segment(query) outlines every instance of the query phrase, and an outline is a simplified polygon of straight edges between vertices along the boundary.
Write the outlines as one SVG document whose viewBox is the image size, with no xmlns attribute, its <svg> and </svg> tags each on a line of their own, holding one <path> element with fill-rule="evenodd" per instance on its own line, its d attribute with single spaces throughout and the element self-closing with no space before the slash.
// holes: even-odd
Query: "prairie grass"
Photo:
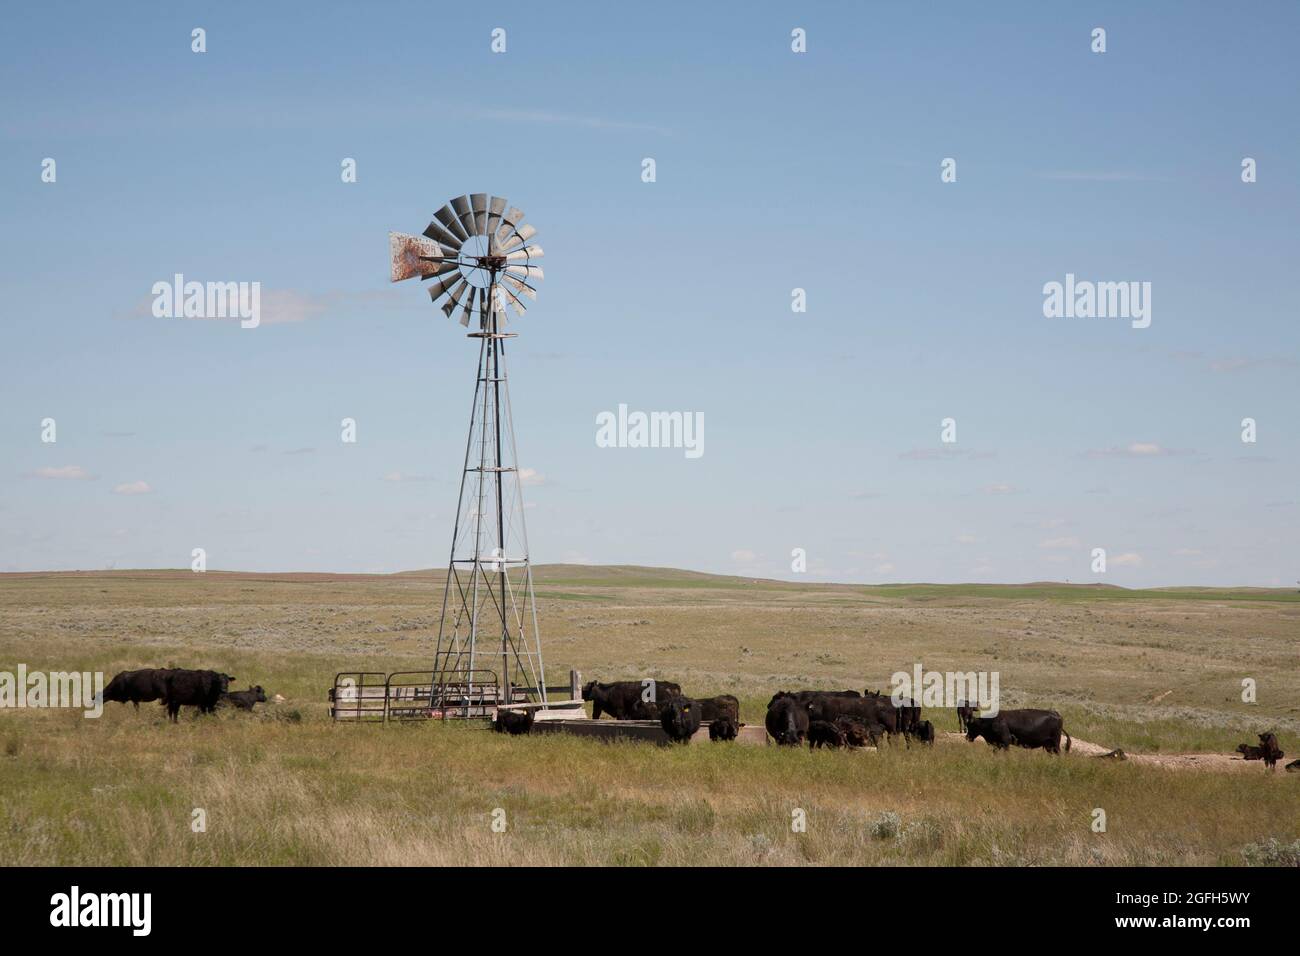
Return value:
<svg viewBox="0 0 1300 956">
<path fill-rule="evenodd" d="M 1000 754 L 962 742 L 854 753 L 720 745 L 667 748 L 549 736 L 506 738 L 462 724 L 338 726 L 328 720 L 325 693 L 338 670 L 416 670 L 431 657 L 438 576 L 194 575 L 185 571 L 0 576 L 0 670 L 116 670 L 146 666 L 211 666 L 288 698 L 281 704 L 167 724 L 157 705 L 109 706 L 98 721 L 65 711 L 0 711 L 0 860 L 13 864 L 247 865 L 327 864 L 1104 865 L 1288 863 L 1300 838 L 1300 781 L 1295 774 L 1197 772 L 1023 751 Z M 1300 750 L 1300 609 L 1285 591 L 1189 597 L 1182 591 L 1060 594 L 1064 586 L 1014 588 L 1012 597 L 927 586 L 917 592 L 725 579 L 652 569 L 544 568 L 537 571 L 550 683 L 564 683 L 570 666 L 602 680 L 650 674 L 678 679 L 690 693 L 737 693 L 745 720 L 758 724 L 773 689 L 802 686 L 886 686 L 890 674 L 921 660 L 928 670 L 999 670 L 1005 706 L 1054 706 L 1074 737 L 1138 752 L 1224 752 L 1268 726 Z M 1240 701 L 1241 678 L 1258 681 L 1259 703 Z M 956 730 L 953 714 L 928 712 L 940 730 Z M 1106 811 L 1106 833 L 1090 828 L 1096 808 Z M 196 808 L 206 815 L 205 833 L 191 830 Z M 504 811 L 505 833 L 491 827 L 497 809 Z M 802 810 L 806 832 L 791 829 Z"/>
</svg>

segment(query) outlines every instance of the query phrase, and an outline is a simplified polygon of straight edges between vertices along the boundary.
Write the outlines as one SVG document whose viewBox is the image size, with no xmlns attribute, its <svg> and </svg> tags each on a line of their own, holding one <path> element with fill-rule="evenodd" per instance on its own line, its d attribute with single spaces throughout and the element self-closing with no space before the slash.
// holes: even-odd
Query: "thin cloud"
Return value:
<svg viewBox="0 0 1300 956">
<path fill-rule="evenodd" d="M 1081 545 L 1080 540 L 1075 537 L 1067 537 L 1045 539 L 1037 546 L 1042 549 L 1049 549 L 1053 550 L 1062 549 L 1078 549 Z"/>
<path fill-rule="evenodd" d="M 472 110 L 471 115 L 481 119 L 518 123 L 580 127 L 599 130 L 645 132 L 671 137 L 675 134 L 671 129 L 658 125 L 632 121 L 611 120 L 597 117 L 558 113 L 542 110 L 504 109 L 481 108 Z"/>
<path fill-rule="evenodd" d="M 1115 446 L 1104 449 L 1093 449 L 1085 452 L 1085 457 L 1094 458 L 1134 458 L 1132 459 L 1183 456 L 1194 454 L 1194 449 L 1179 449 L 1167 448 L 1157 443 L 1151 442 L 1132 442 L 1125 446 Z"/>
<path fill-rule="evenodd" d="M 995 483 L 986 486 L 982 489 L 983 493 L 990 495 L 1007 495 L 1020 493 L 1022 490 L 1014 485 L 1007 483 Z"/>
<path fill-rule="evenodd" d="M 33 476 L 44 479 L 59 480 L 95 480 L 96 476 L 92 475 L 84 467 L 77 465 L 67 465 L 56 467 L 42 467 L 33 472 Z"/>
<path fill-rule="evenodd" d="M 151 493 L 153 489 L 146 481 L 135 481 L 116 485 L 113 489 L 113 494 L 124 495 L 138 495 Z"/>
</svg>

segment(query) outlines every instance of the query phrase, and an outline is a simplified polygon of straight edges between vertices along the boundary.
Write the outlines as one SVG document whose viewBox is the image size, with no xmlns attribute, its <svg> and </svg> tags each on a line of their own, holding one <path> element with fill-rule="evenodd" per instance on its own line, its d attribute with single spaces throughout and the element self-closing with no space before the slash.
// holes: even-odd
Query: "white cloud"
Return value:
<svg viewBox="0 0 1300 956">
<path fill-rule="evenodd" d="M 532 468 L 523 468 L 518 471 L 518 478 L 521 485 L 528 486 L 536 486 L 545 483 L 545 477 Z"/>
<path fill-rule="evenodd" d="M 1006 483 L 994 483 L 983 488 L 983 493 L 991 495 L 1006 495 L 1019 493 L 1020 489 L 1013 485 Z"/>
<path fill-rule="evenodd" d="M 1102 449 L 1093 449 L 1086 452 L 1086 457 L 1099 458 L 1145 458 L 1189 455 L 1193 453 L 1191 449 L 1171 449 L 1154 442 L 1132 442 L 1125 446 Z"/>
<path fill-rule="evenodd" d="M 153 489 L 147 482 L 141 480 L 132 482 L 118 484 L 113 489 L 113 493 L 121 495 L 138 495 L 151 493 Z"/>
<path fill-rule="evenodd" d="M 968 534 L 961 534 L 956 537 L 955 541 L 960 544 L 973 544 L 978 543 L 979 540 L 976 536 Z"/>
<path fill-rule="evenodd" d="M 756 560 L 757 555 L 753 551 L 745 549 L 739 549 L 731 552 L 731 557 L 734 561 L 742 563 L 750 563 Z"/>
<path fill-rule="evenodd" d="M 1109 564 L 1117 566 L 1128 566 L 1137 567 L 1142 566 L 1143 562 L 1141 555 L 1135 552 L 1128 552 L 1109 557 Z"/>
<path fill-rule="evenodd" d="M 1080 539 L 1069 536 L 1046 539 L 1040 542 L 1039 547 L 1045 549 L 1075 549 L 1081 546 Z"/>
<path fill-rule="evenodd" d="M 44 467 L 37 469 L 34 475 L 41 478 L 60 480 L 93 480 L 94 476 L 88 473 L 81 465 L 68 465 L 57 467 Z"/>
</svg>

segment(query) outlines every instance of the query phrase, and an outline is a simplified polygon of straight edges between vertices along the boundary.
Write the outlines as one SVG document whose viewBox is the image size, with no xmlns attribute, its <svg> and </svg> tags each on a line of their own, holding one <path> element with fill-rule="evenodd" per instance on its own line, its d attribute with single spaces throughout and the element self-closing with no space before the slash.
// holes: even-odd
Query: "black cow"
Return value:
<svg viewBox="0 0 1300 956">
<path fill-rule="evenodd" d="M 593 719 L 599 719 L 603 712 L 618 720 L 643 719 L 659 719 L 659 705 L 670 698 L 681 694 L 680 684 L 669 681 L 621 681 L 603 684 L 593 680 L 583 687 L 582 699 L 593 703 Z M 650 698 L 643 701 L 643 692 Z"/>
<path fill-rule="evenodd" d="M 143 669 L 119 672 L 103 690 L 103 701 L 132 702 L 137 710 L 140 702 L 149 702 L 161 699 L 165 694 L 166 686 L 165 682 L 166 676 L 170 671 L 166 669 Z"/>
<path fill-rule="evenodd" d="M 780 696 L 788 696 L 796 700 L 799 705 L 805 707 L 814 700 L 826 697 L 835 697 L 858 698 L 862 696 L 855 690 L 837 690 L 833 691 L 813 690 L 802 690 L 794 692 L 778 692 L 769 703 L 769 707 Z"/>
<path fill-rule="evenodd" d="M 725 717 L 738 724 L 739 720 L 739 702 L 737 698 L 731 695 L 720 695 L 710 698 L 704 698 L 696 699 L 701 709 L 701 720 L 706 722 L 715 720 Z"/>
<path fill-rule="evenodd" d="M 178 719 L 179 708 L 184 705 L 196 706 L 201 713 L 213 713 L 221 695 L 227 691 L 230 682 L 235 679 L 229 675 L 209 670 L 189 670 L 177 669 L 168 672 L 165 679 L 165 692 L 163 700 L 167 708 L 168 717 L 175 723 Z"/>
<path fill-rule="evenodd" d="M 887 734 L 893 735 L 899 731 L 899 713 L 887 697 L 863 697 L 829 696 L 817 699 L 808 704 L 807 710 L 810 720 L 823 720 L 831 722 L 841 716 L 850 716 L 859 718 L 868 724 L 880 724 Z"/>
<path fill-rule="evenodd" d="M 799 704 L 795 696 L 786 692 L 778 692 L 769 704 L 765 719 L 765 725 L 768 733 L 779 745 L 796 746 L 800 745 L 806 736 L 809 725 L 809 716 L 807 710 Z"/>
<path fill-rule="evenodd" d="M 1300 772 L 1300 759 L 1297 759 L 1286 765 L 1284 769 L 1288 772 Z"/>
<path fill-rule="evenodd" d="M 863 697 L 887 703 L 896 710 L 896 721 L 898 731 L 909 737 L 913 735 L 914 729 L 920 724 L 922 708 L 918 702 L 910 698 L 903 698 L 900 703 L 895 703 L 891 695 L 866 689 Z"/>
<path fill-rule="evenodd" d="M 999 749 L 1006 749 L 1013 744 L 1028 749 L 1042 748 L 1053 754 L 1060 754 L 1060 740 L 1063 734 L 1066 739 L 1066 751 L 1070 751 L 1072 740 L 1064 730 L 1063 721 L 1059 713 L 1051 710 L 1032 709 L 1002 710 L 996 717 L 973 717 L 968 721 L 966 737 L 971 742 L 983 735 L 988 744 Z"/>
<path fill-rule="evenodd" d="M 524 735 L 530 733 L 534 720 L 534 715 L 531 710 L 522 712 L 503 709 L 498 709 L 492 726 L 495 732 L 513 735 Z"/>
<path fill-rule="evenodd" d="M 833 748 L 839 748 L 847 745 L 847 735 L 836 724 L 820 720 L 814 720 L 809 723 L 807 734 L 810 749 L 815 749 L 825 746 Z"/>
<path fill-rule="evenodd" d="M 877 746 L 880 737 L 884 736 L 886 732 L 884 725 L 877 722 L 870 722 L 858 717 L 843 715 L 835 719 L 834 724 L 844 735 L 847 745 L 851 747 Z"/>
<path fill-rule="evenodd" d="M 738 723 L 730 717 L 724 715 L 709 722 L 709 736 L 711 741 L 716 742 L 730 741 L 735 740 L 738 735 Z"/>
<path fill-rule="evenodd" d="M 665 733 L 672 742 L 687 743 L 701 726 L 701 708 L 698 702 L 677 694 L 665 700 L 660 704 L 660 723 Z"/>
<path fill-rule="evenodd" d="M 911 735 L 923 743 L 933 745 L 935 738 L 935 729 L 931 721 L 926 720 L 916 723 L 911 731 Z"/>
<path fill-rule="evenodd" d="M 1264 760 L 1264 751 L 1262 747 L 1254 746 L 1243 743 L 1238 745 L 1236 750 L 1243 755 L 1243 759 L 1248 761 L 1255 760 Z"/>
<path fill-rule="evenodd" d="M 239 709 L 250 711 L 254 709 L 255 703 L 265 703 L 267 698 L 262 687 L 258 685 L 248 690 L 222 693 L 220 703 L 232 705 Z"/>
<path fill-rule="evenodd" d="M 1260 742 L 1260 748 L 1263 752 L 1263 759 L 1267 768 L 1271 770 L 1275 768 L 1279 759 L 1285 756 L 1279 745 L 1275 734 L 1271 732 L 1258 734 Z"/>
</svg>

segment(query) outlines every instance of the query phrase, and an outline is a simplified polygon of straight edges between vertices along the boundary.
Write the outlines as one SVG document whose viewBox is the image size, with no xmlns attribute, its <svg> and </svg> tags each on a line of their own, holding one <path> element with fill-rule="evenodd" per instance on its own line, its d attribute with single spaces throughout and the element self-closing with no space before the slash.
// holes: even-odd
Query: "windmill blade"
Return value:
<svg viewBox="0 0 1300 956">
<path fill-rule="evenodd" d="M 468 311 L 469 305 L 474 299 L 474 287 L 466 282 L 463 286 L 456 286 L 448 296 L 446 302 L 442 304 L 442 313 L 450 319 L 453 313 L 461 307 Z"/>
<path fill-rule="evenodd" d="M 436 243 L 423 237 L 390 232 L 390 281 L 397 282 L 418 275 L 424 276 L 428 271 L 428 261 L 442 261 L 447 258 L 446 251 Z"/>
<path fill-rule="evenodd" d="M 423 235 L 452 250 L 458 251 L 462 243 L 461 239 L 435 219 L 431 221 L 424 231 Z"/>
<path fill-rule="evenodd" d="M 522 316 L 526 310 L 525 304 L 507 288 L 497 286 L 498 290 L 504 298 L 515 310 L 518 315 Z M 501 305 L 500 312 L 505 313 L 504 305 Z"/>
<path fill-rule="evenodd" d="M 522 273 L 523 278 L 531 279 L 535 281 L 544 279 L 544 274 L 541 266 L 512 263 L 507 268 L 506 275 L 515 276 Z"/>
<path fill-rule="evenodd" d="M 459 321 L 462 327 L 468 327 L 470 323 L 470 318 L 474 307 L 474 303 L 477 295 L 477 288 L 470 287 L 468 296 L 465 301 L 463 311 Z"/>
<path fill-rule="evenodd" d="M 510 253 L 506 257 L 507 261 L 522 261 L 541 258 L 544 254 L 541 246 L 526 246 Z"/>
<path fill-rule="evenodd" d="M 463 284 L 458 284 L 451 292 L 447 300 L 442 307 L 442 310 L 447 317 L 451 318 L 457 307 L 463 304 L 462 296 L 468 288 L 472 300 L 473 288 L 462 278 Z"/>
<path fill-rule="evenodd" d="M 439 257 L 429 257 L 421 256 L 420 260 L 424 263 L 421 275 L 422 280 L 460 270 L 458 260 Z"/>
<path fill-rule="evenodd" d="M 507 237 L 514 232 L 517 226 L 523 222 L 525 215 L 522 210 L 512 206 L 507 213 L 502 217 L 502 221 L 498 232 Z"/>
<path fill-rule="evenodd" d="M 450 204 L 446 204 L 435 213 L 435 218 L 451 233 L 462 242 L 468 238 L 468 234 L 460 223 Z"/>
<path fill-rule="evenodd" d="M 490 243 L 495 240 L 495 235 L 500 223 L 502 214 L 508 201 L 502 197 L 491 197 L 489 204 L 488 210 L 487 233 L 490 238 Z"/>
<path fill-rule="evenodd" d="M 503 276 L 503 281 L 513 289 L 533 300 L 537 300 L 537 294 L 536 290 L 519 279 L 507 274 Z"/>
<path fill-rule="evenodd" d="M 463 277 L 458 273 L 447 275 L 427 287 L 432 302 L 436 304 L 438 299 L 445 293 L 454 288 L 457 284 L 465 281 Z M 453 293 L 453 300 L 456 294 Z"/>
<path fill-rule="evenodd" d="M 475 234 L 472 210 L 470 206 L 470 200 L 468 196 L 460 196 L 450 202 L 461 226 L 466 232 L 467 236 Z"/>
<path fill-rule="evenodd" d="M 488 195 L 483 193 L 471 194 L 471 206 L 473 213 L 474 235 L 482 235 L 486 233 L 487 213 Z"/>
<path fill-rule="evenodd" d="M 519 228 L 515 234 L 504 241 L 501 245 L 502 250 L 507 252 L 527 243 L 536 234 L 536 230 L 530 225 L 525 224 Z"/>
</svg>

